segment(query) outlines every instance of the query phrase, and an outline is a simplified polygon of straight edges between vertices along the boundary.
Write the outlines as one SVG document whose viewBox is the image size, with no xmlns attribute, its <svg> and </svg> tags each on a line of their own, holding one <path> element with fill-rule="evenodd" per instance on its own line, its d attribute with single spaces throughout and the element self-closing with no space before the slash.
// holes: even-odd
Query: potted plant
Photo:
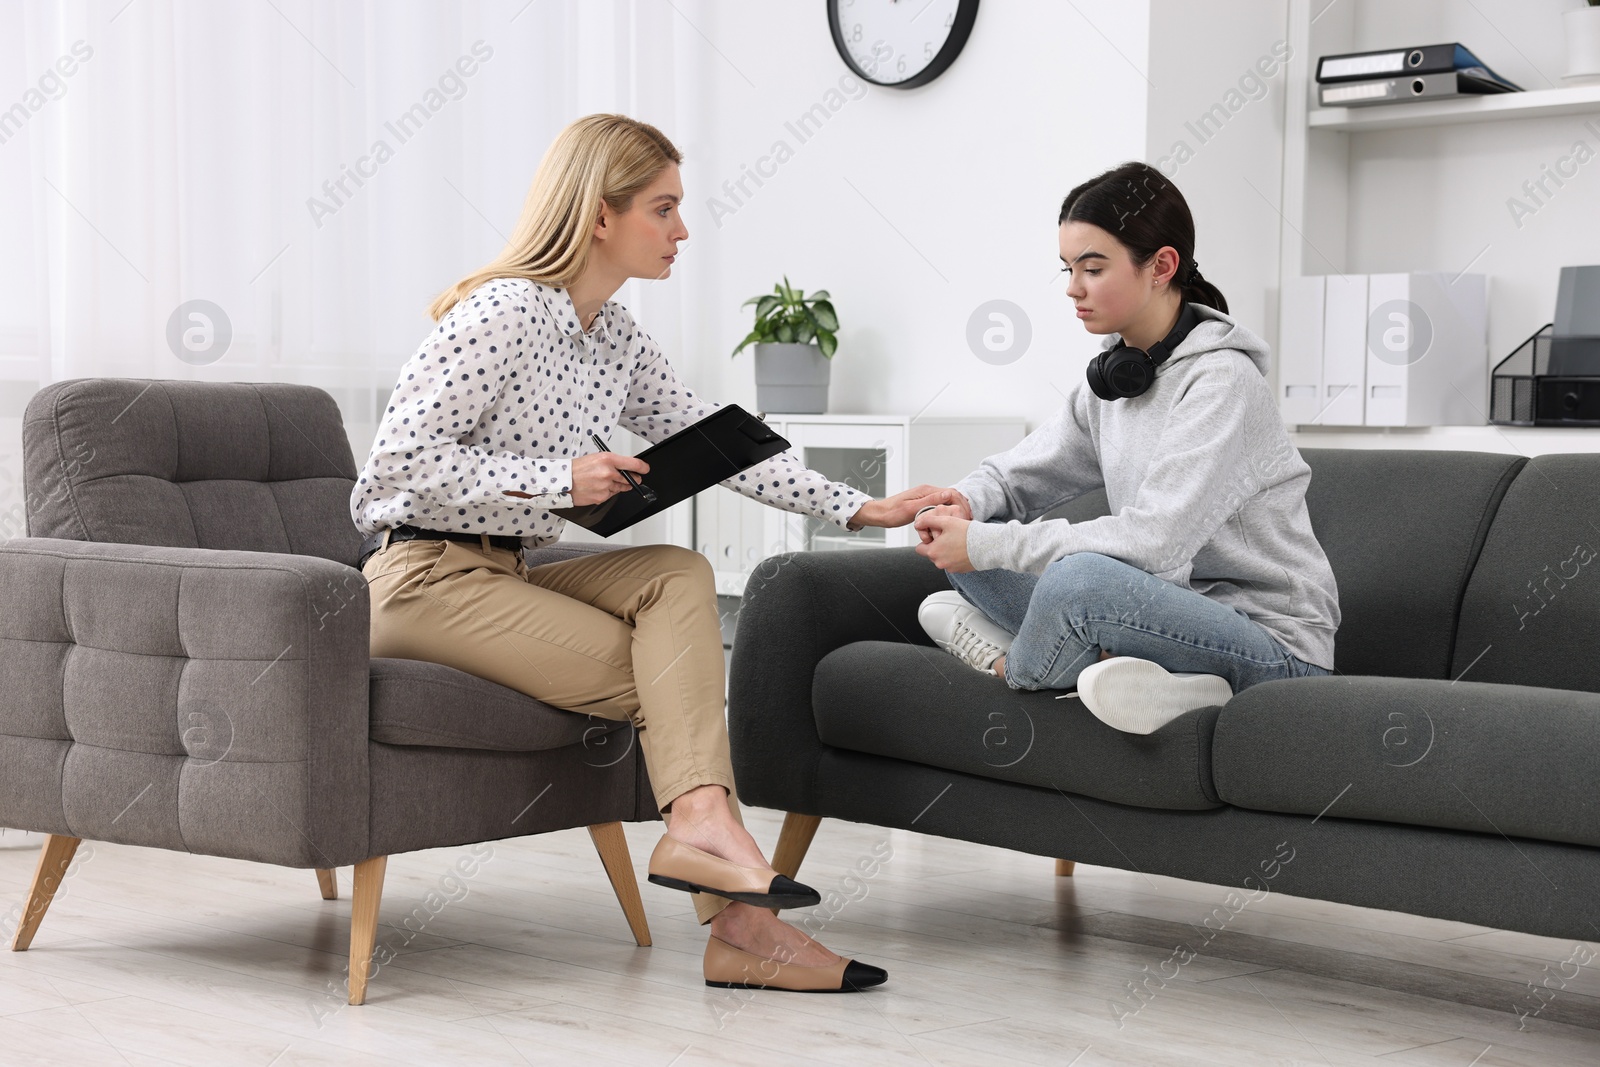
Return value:
<svg viewBox="0 0 1600 1067">
<path fill-rule="evenodd" d="M 1600 0 L 1588 0 L 1588 6 L 1576 8 L 1565 12 L 1563 16 L 1568 59 L 1567 70 L 1564 77 L 1568 82 L 1580 83 L 1600 80 Z"/>
<path fill-rule="evenodd" d="M 762 412 L 821 414 L 827 406 L 830 360 L 837 347 L 838 321 L 827 290 L 818 290 L 809 295 L 790 286 L 785 275 L 782 282 L 774 286 L 773 292 L 750 298 L 741 307 L 755 305 L 755 326 L 733 351 L 734 357 L 748 345 L 755 344 L 757 407 Z"/>
</svg>

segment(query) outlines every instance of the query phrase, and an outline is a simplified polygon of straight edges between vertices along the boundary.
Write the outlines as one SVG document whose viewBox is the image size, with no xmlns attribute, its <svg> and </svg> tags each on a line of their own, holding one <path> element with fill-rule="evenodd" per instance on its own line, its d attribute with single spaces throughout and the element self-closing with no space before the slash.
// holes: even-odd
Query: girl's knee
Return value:
<svg viewBox="0 0 1600 1067">
<path fill-rule="evenodd" d="M 1058 559 L 1049 564 L 1040 579 L 1040 586 L 1054 591 L 1072 604 L 1085 604 L 1103 597 L 1120 594 L 1126 587 L 1131 569 L 1129 565 L 1099 553 L 1079 552 Z"/>
<path fill-rule="evenodd" d="M 1135 621 L 1150 607 L 1157 589 L 1150 583 L 1160 581 L 1131 565 L 1099 553 L 1081 552 L 1064 557 L 1051 563 L 1040 580 L 1034 603 L 1045 607 L 1052 620 L 1063 621 L 1080 639 L 1090 644 L 1099 644 L 1106 635 L 1097 625 L 1098 621 L 1115 620 L 1124 624 Z"/>
<path fill-rule="evenodd" d="M 1062 557 L 1050 563 L 1046 569 L 1046 576 L 1058 577 L 1095 576 L 1126 570 L 1130 565 L 1103 554 L 1092 552 L 1075 552 Z"/>
<path fill-rule="evenodd" d="M 960 572 L 945 571 L 945 577 L 948 585 L 964 595 L 970 590 L 981 589 L 987 585 L 993 585 L 1005 580 L 1007 572 L 1000 569 Z"/>
</svg>

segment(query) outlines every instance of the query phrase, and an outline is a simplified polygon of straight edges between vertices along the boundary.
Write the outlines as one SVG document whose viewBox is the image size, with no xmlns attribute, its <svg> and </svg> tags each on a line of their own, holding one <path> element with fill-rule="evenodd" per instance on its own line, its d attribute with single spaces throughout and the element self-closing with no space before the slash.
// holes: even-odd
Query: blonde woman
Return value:
<svg viewBox="0 0 1600 1067">
<path fill-rule="evenodd" d="M 631 489 L 622 472 L 647 473 L 646 462 L 594 448 L 592 433 L 608 439 L 619 426 L 655 443 L 721 406 L 695 396 L 624 307 L 609 299 L 626 280 L 666 278 L 687 232 L 681 217 L 680 153 L 658 129 L 622 115 L 580 118 L 561 131 L 538 167 L 512 239 L 497 259 L 447 289 L 429 309 L 437 324 L 404 367 L 351 500 L 355 524 L 369 537 L 362 569 L 371 586 L 372 655 L 441 662 L 528 694 L 555 707 L 634 723 L 666 831 L 648 863 L 651 882 L 692 892 L 698 918 L 711 926 L 703 967 L 708 985 L 848 992 L 885 982 L 885 970 L 838 956 L 768 910 L 814 905 L 819 894 L 774 872 L 739 818 L 724 715 L 724 658 L 710 562 L 700 553 L 670 544 L 627 547 L 529 568 L 520 551 L 557 541 L 565 522 L 550 509 L 596 503 Z M 920 506 L 953 501 L 950 491 L 924 485 L 879 501 L 806 468 L 787 451 L 721 484 L 771 506 L 824 519 L 846 529 L 907 524 Z"/>
</svg>

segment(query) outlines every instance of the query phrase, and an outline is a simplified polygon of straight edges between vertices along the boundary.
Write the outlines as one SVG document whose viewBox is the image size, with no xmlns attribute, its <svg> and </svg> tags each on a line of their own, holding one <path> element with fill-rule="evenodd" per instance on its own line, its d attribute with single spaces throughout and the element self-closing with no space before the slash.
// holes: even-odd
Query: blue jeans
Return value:
<svg viewBox="0 0 1600 1067">
<path fill-rule="evenodd" d="M 1326 668 L 1306 663 L 1289 653 L 1266 629 L 1239 610 L 1102 554 L 1080 551 L 1050 563 L 1042 576 L 1001 569 L 946 574 L 949 582 L 964 598 L 1015 637 L 1004 666 L 1005 681 L 1012 689 L 1075 689 L 1079 671 L 1100 659 L 1101 651 L 1153 661 L 1169 671 L 1213 674 L 1225 678 L 1236 693 L 1259 682 L 1282 678 L 1331 674 Z"/>
</svg>

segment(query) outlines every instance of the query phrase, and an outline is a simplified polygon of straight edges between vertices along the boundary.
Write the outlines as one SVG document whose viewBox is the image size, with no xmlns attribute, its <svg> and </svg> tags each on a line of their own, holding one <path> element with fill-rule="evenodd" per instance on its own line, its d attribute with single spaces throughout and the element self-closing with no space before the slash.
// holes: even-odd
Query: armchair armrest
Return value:
<svg viewBox="0 0 1600 1067">
<path fill-rule="evenodd" d="M 0 544 L 0 584 L 7 606 L 0 620 L 0 766 L 0 824 L 75 837 L 152 846 L 301 867 L 332 868 L 368 858 L 367 722 L 370 636 L 367 583 L 355 569 L 323 558 L 299 555 L 103 543 L 20 537 Z"/>
<path fill-rule="evenodd" d="M 812 709 L 813 676 L 818 663 L 833 650 L 855 641 L 896 641 L 932 645 L 915 616 L 922 600 L 931 593 L 952 588 L 943 571 L 908 547 L 844 552 L 798 552 L 769 557 L 752 573 L 741 602 L 730 671 L 729 724 L 732 754 L 741 800 L 758 805 L 815 815 L 814 776 L 824 747 L 818 736 Z"/>
</svg>

